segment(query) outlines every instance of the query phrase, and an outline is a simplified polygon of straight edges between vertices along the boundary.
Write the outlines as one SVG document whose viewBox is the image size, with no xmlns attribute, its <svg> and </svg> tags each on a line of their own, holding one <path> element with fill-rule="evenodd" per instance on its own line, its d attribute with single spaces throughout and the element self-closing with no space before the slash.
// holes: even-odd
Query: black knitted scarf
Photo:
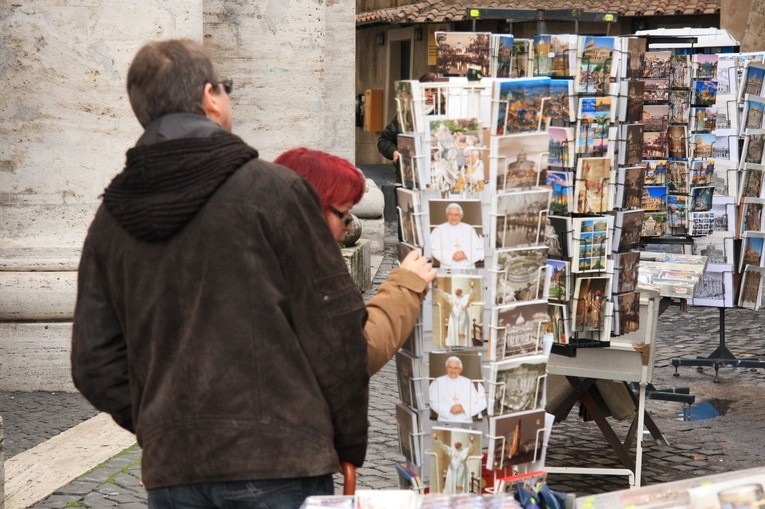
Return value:
<svg viewBox="0 0 765 509">
<path fill-rule="evenodd" d="M 145 146 L 138 146 L 128 150 L 125 169 L 113 179 L 104 194 L 104 204 L 125 230 L 138 239 L 152 241 L 168 239 L 182 229 L 204 205 L 212 194 L 238 169 L 251 160 L 258 157 L 258 152 L 238 137 L 227 132 L 221 132 L 209 137 L 172 139 Z"/>
</svg>

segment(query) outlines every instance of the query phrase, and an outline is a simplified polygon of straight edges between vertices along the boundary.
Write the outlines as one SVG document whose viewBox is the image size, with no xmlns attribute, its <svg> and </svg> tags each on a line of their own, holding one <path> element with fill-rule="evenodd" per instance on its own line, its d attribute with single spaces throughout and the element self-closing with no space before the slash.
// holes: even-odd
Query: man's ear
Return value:
<svg viewBox="0 0 765 509">
<path fill-rule="evenodd" d="M 207 83 L 204 88 L 202 99 L 202 107 L 206 117 L 215 122 L 218 123 L 222 113 L 219 102 L 219 94 L 216 94 L 213 85 L 209 83 Z"/>
</svg>

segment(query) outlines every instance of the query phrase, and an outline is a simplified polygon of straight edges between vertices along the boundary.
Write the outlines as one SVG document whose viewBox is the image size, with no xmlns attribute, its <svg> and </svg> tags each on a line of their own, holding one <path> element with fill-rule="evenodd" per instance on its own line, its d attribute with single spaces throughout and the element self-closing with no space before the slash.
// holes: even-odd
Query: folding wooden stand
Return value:
<svg viewBox="0 0 765 509">
<path fill-rule="evenodd" d="M 627 475 L 631 488 L 641 485 L 643 427 L 647 427 L 654 439 L 665 445 L 669 444 L 645 409 L 646 389 L 651 380 L 655 350 L 654 345 L 661 298 L 656 290 L 641 290 L 640 329 L 627 335 L 612 337 L 608 347 L 598 348 L 577 348 L 573 357 L 551 353 L 547 373 L 565 376 L 571 386 L 570 391 L 551 413 L 556 414 L 556 421 L 561 420 L 578 400 L 596 423 L 624 469 L 560 467 L 544 466 L 547 472 L 554 473 L 608 475 Z M 595 398 L 595 384 L 597 380 L 621 381 L 626 386 L 635 407 L 635 416 L 624 441 L 620 440 L 608 422 L 606 416 Z M 640 384 L 637 396 L 628 388 L 630 382 Z M 629 450 L 634 439 L 636 448 L 635 458 L 630 457 Z"/>
</svg>

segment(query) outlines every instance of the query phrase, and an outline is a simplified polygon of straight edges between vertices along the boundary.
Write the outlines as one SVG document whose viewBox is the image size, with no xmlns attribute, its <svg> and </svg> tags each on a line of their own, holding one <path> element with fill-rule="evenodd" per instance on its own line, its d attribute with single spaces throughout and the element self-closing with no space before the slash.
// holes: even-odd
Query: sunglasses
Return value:
<svg viewBox="0 0 765 509">
<path fill-rule="evenodd" d="M 328 210 L 338 217 L 344 224 L 346 227 L 353 222 L 353 217 L 348 213 L 344 213 L 338 210 L 332 206 L 328 206 Z"/>
<path fill-rule="evenodd" d="M 233 80 L 229 79 L 224 79 L 212 85 L 216 88 L 220 85 L 221 86 L 222 86 L 227 95 L 231 95 L 231 94 L 233 90 Z"/>
</svg>

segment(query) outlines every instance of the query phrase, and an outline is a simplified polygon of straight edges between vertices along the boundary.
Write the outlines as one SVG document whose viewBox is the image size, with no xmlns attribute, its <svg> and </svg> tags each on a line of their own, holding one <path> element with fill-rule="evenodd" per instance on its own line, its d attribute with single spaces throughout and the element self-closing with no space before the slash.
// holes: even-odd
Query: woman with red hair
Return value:
<svg viewBox="0 0 765 509">
<path fill-rule="evenodd" d="M 436 277 L 436 271 L 426 259 L 415 249 L 403 259 L 399 268 L 392 270 L 385 282 L 379 285 L 377 292 L 366 305 L 369 316 L 363 328 L 368 347 L 368 371 L 370 376 L 380 370 L 408 338 L 419 316 L 422 302 L 427 292 L 428 284 Z M 339 242 L 343 240 L 352 223 L 351 208 L 362 199 L 367 181 L 362 172 L 348 160 L 320 151 L 297 147 L 282 154 L 273 161 L 295 171 L 311 183 L 319 196 L 325 221 L 334 238 Z"/>
</svg>

